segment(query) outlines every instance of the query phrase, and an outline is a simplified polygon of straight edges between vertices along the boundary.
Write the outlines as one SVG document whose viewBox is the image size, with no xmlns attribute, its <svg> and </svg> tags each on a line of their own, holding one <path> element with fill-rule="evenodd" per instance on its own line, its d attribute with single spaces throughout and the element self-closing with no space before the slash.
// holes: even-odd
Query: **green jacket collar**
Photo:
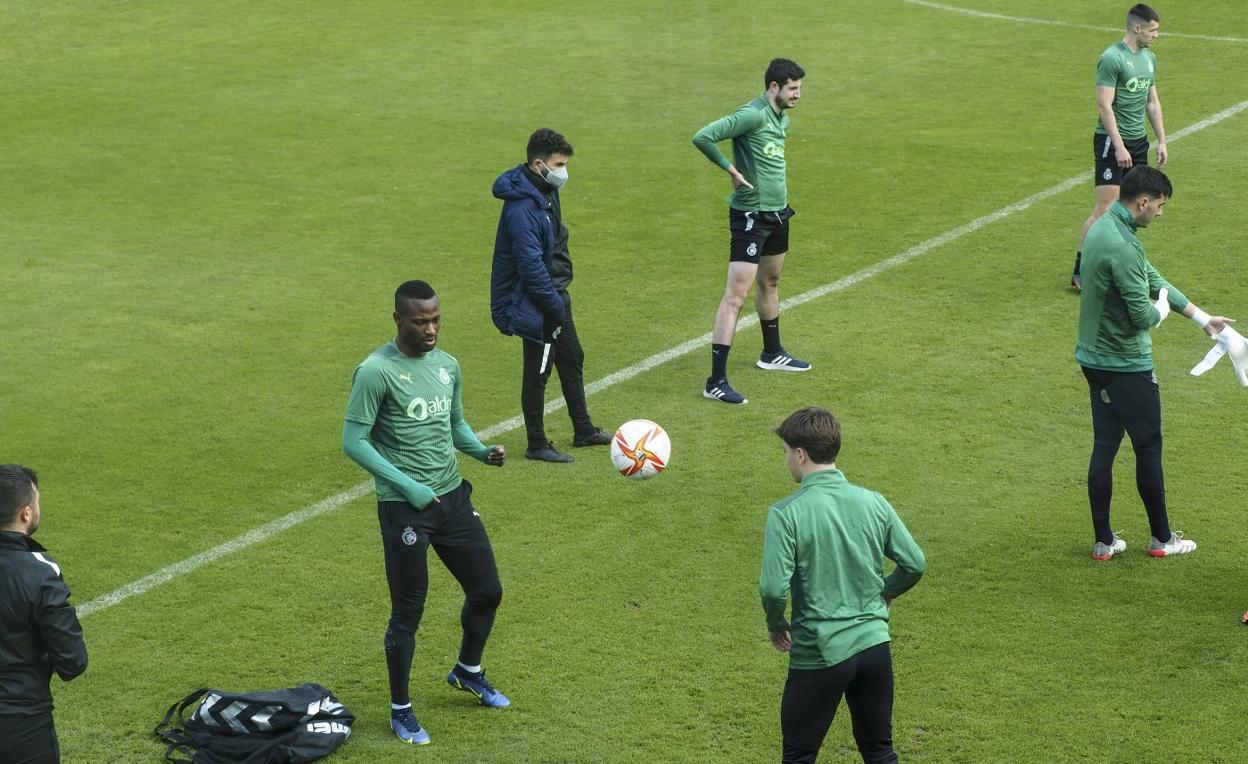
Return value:
<svg viewBox="0 0 1248 764">
<path fill-rule="evenodd" d="M 1121 201 L 1116 201 L 1106 213 L 1112 215 L 1134 232 L 1138 229 L 1138 225 L 1130 211 Z"/>
<path fill-rule="evenodd" d="M 828 470 L 819 470 L 808 475 L 802 480 L 800 484 L 802 488 L 814 485 L 837 485 L 847 483 L 846 479 L 842 472 L 838 469 L 832 469 Z"/>
</svg>

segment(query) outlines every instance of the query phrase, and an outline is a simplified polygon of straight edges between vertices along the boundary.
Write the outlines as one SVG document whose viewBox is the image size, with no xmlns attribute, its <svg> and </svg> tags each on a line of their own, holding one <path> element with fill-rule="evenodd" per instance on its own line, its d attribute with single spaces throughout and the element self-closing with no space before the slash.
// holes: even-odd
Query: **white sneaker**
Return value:
<svg viewBox="0 0 1248 764">
<path fill-rule="evenodd" d="M 1154 557 L 1163 557 L 1176 554 L 1187 554 L 1195 551 L 1197 546 L 1194 541 L 1183 538 L 1183 532 L 1173 532 L 1170 539 L 1164 543 L 1151 536 L 1147 554 Z"/>
<path fill-rule="evenodd" d="M 1096 541 L 1092 554 L 1092 559 L 1100 561 L 1108 560 L 1126 550 L 1126 542 L 1116 533 L 1114 533 L 1112 543 L 1108 545 Z"/>
</svg>

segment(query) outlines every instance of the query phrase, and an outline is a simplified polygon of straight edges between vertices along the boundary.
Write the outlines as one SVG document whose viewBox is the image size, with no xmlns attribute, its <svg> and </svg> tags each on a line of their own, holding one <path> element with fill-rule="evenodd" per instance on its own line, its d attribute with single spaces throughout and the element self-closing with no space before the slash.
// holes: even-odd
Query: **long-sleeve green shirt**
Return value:
<svg viewBox="0 0 1248 764">
<path fill-rule="evenodd" d="M 887 601 L 897 597 L 917 583 L 926 567 L 924 555 L 891 505 L 878 493 L 849 483 L 839 469 L 820 470 L 805 477 L 798 492 L 774 505 L 767 516 L 760 583 L 760 592 L 768 629 L 773 633 L 791 629 L 791 668 L 816 669 L 835 665 L 870 647 L 889 641 Z M 897 564 L 887 577 L 882 571 L 885 556 Z M 791 594 L 792 624 L 787 623 L 784 615 Z"/>
<path fill-rule="evenodd" d="M 1161 288 L 1168 289 L 1168 302 L 1174 311 L 1183 311 L 1189 302 L 1185 295 L 1164 279 L 1146 258 L 1144 248 L 1135 235 L 1137 224 L 1129 209 L 1120 202 L 1116 202 L 1089 230 L 1084 242 L 1080 269 L 1082 280 L 1077 344 L 1074 357 L 1081 365 L 1099 370 L 1123 372 L 1147 371 L 1154 368 L 1149 330 L 1157 324 L 1161 315 L 1153 304 Z"/>
<path fill-rule="evenodd" d="M 785 152 L 785 142 L 789 120 L 786 112 L 777 114 L 764 94 L 737 109 L 734 113 L 713 122 L 699 130 L 693 137 L 693 144 L 721 169 L 727 170 L 730 164 L 717 145 L 721 140 L 732 139 L 733 153 L 737 169 L 755 188 L 739 187 L 726 199 L 732 208 L 743 211 L 779 211 L 788 207 Z"/>
</svg>

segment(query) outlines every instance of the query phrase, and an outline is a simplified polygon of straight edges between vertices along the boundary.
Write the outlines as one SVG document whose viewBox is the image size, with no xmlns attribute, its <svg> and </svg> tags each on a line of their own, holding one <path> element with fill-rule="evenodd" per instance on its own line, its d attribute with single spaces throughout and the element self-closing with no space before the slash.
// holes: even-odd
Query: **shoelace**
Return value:
<svg viewBox="0 0 1248 764">
<path fill-rule="evenodd" d="M 476 674 L 462 671 L 461 675 L 467 678 L 481 689 L 493 693 L 497 692 L 490 681 L 486 677 L 483 671 Z"/>
<path fill-rule="evenodd" d="M 396 717 L 391 718 L 402 726 L 409 731 L 414 733 L 422 727 L 412 711 L 409 709 L 403 713 Z"/>
</svg>

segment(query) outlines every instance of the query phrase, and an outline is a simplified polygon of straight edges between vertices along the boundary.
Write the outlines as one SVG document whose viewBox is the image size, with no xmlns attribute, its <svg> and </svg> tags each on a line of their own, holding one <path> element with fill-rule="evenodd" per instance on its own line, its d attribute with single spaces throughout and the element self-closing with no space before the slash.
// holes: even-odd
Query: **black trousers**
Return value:
<svg viewBox="0 0 1248 764">
<path fill-rule="evenodd" d="M 59 745 L 55 731 L 52 712 L 36 715 L 0 715 L 0 764 L 59 764 L 60 758 Z"/>
<path fill-rule="evenodd" d="M 523 371 L 521 397 L 521 404 L 529 447 L 542 447 L 547 441 L 544 426 L 545 389 L 552 370 L 557 369 L 563 396 L 576 434 L 587 434 L 595 429 L 588 413 L 583 380 L 584 353 L 573 320 L 571 299 L 566 292 L 561 292 L 565 306 L 561 332 L 547 351 L 544 345 L 523 339 Z M 544 371 L 542 367 L 543 356 L 548 352 Z"/>
<path fill-rule="evenodd" d="M 867 649 L 829 668 L 812 670 L 790 669 L 781 704 L 781 723 L 783 738 L 783 764 L 814 764 L 842 697 L 846 700 L 851 716 L 853 732 L 860 755 L 867 764 L 893 764 L 898 760 L 892 746 L 892 728 L 891 721 L 894 685 L 889 643 L 885 642 Z"/>
<path fill-rule="evenodd" d="M 472 485 L 464 479 L 459 487 L 440 496 L 440 504 L 418 511 L 406 502 L 378 502 L 378 511 L 391 604 L 391 614 L 385 638 L 392 702 L 398 704 L 407 703 L 408 680 L 414 647 L 414 635 L 422 618 L 428 587 L 427 551 L 431 546 L 464 591 L 465 598 L 461 613 L 462 638 L 459 659 L 465 665 L 479 665 L 502 597 L 502 589 L 491 544 L 482 522 L 470 501 Z"/>
<path fill-rule="evenodd" d="M 1094 441 L 1087 479 L 1089 500 L 1096 540 L 1106 544 L 1112 543 L 1110 513 L 1113 485 L 1112 473 L 1114 461 L 1125 432 L 1130 437 L 1136 460 L 1136 487 L 1147 513 L 1152 535 L 1160 541 L 1168 541 L 1171 535 L 1167 514 L 1162 463 L 1161 409 L 1159 389 L 1154 372 L 1112 372 L 1081 367 L 1089 385 Z"/>
</svg>

